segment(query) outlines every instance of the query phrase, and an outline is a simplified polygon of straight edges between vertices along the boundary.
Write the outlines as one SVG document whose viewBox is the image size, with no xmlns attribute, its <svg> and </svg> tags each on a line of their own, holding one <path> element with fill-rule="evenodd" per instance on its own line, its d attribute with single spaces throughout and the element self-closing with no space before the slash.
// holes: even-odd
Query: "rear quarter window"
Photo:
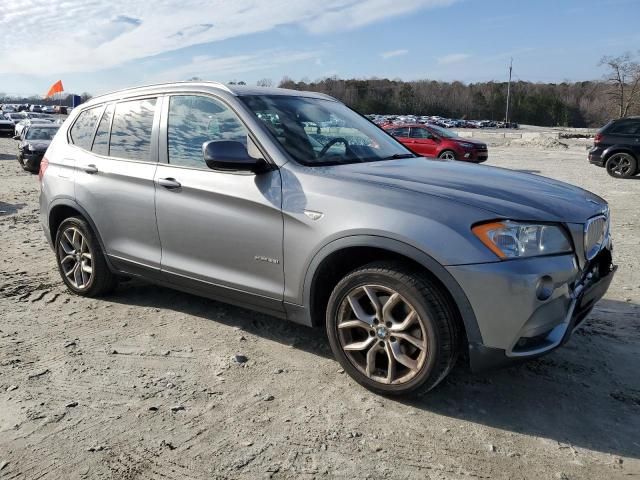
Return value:
<svg viewBox="0 0 640 480">
<path fill-rule="evenodd" d="M 96 125 L 103 106 L 99 106 L 81 112 L 71 128 L 69 132 L 71 143 L 86 150 L 90 150 Z"/>
</svg>

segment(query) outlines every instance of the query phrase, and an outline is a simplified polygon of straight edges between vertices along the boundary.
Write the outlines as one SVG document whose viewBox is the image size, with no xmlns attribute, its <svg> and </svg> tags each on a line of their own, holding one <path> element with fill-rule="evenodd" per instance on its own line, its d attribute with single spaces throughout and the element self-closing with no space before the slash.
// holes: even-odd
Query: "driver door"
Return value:
<svg viewBox="0 0 640 480">
<path fill-rule="evenodd" d="M 220 100 L 209 96 L 184 94 L 164 97 L 160 152 L 167 152 L 165 161 L 159 164 L 155 175 L 156 189 L 156 216 L 161 245 L 161 271 L 166 281 L 233 303 L 250 304 L 255 307 L 276 314 L 281 311 L 284 282 L 282 258 L 283 221 L 281 209 L 281 173 L 276 169 L 260 175 L 209 170 L 203 159 L 202 144 L 212 140 L 232 140 L 247 143 L 248 130 L 230 107 Z"/>
</svg>

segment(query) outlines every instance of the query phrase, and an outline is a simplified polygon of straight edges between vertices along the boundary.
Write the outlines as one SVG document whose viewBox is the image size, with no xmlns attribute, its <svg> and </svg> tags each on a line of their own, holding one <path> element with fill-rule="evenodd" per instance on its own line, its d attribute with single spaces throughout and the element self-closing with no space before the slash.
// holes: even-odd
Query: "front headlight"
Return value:
<svg viewBox="0 0 640 480">
<path fill-rule="evenodd" d="M 473 233 L 494 253 L 501 259 L 521 258 L 573 252 L 572 245 L 561 226 L 519 222 L 507 220 L 476 225 L 472 229 Z"/>
<path fill-rule="evenodd" d="M 473 148 L 474 146 L 474 145 L 470 143 L 460 142 L 459 145 L 464 148 Z"/>
</svg>

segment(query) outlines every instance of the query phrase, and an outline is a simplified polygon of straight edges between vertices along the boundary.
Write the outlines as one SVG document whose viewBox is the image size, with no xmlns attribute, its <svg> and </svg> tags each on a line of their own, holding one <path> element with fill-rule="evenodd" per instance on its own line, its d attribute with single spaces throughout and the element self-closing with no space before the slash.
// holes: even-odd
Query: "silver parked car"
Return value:
<svg viewBox="0 0 640 480">
<path fill-rule="evenodd" d="M 585 190 L 541 177 L 491 167 L 417 157 L 382 130 L 335 99 L 321 94 L 278 89 L 229 86 L 208 82 L 186 82 L 136 88 L 96 97 L 73 111 L 50 146 L 41 165 L 41 221 L 56 258 L 61 277 L 72 293 L 92 297 L 111 291 L 120 275 L 139 276 L 157 283 L 256 310 L 310 326 L 324 325 L 335 357 L 355 380 L 376 392 L 394 394 L 433 388 L 446 376 L 465 349 L 474 370 L 500 365 L 546 353 L 564 343 L 609 287 L 614 271 L 607 202 Z"/>
</svg>

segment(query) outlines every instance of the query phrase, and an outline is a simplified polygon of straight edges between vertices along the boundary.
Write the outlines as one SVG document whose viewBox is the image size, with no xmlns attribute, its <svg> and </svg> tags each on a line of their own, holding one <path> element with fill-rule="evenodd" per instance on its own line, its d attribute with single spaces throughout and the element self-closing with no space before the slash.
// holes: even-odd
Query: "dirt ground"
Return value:
<svg viewBox="0 0 640 480">
<path fill-rule="evenodd" d="M 612 207 L 616 262 L 621 266 L 608 294 L 566 346 L 541 359 L 505 370 L 472 375 L 462 364 L 434 392 L 405 399 L 387 399 L 370 393 L 353 382 L 332 358 L 322 330 L 310 329 L 226 305 L 136 281 L 123 282 L 112 296 L 96 300 L 69 295 L 62 284 L 38 222 L 38 177 L 21 171 L 15 157 L 16 141 L 0 138 L 0 479 L 92 479 L 341 478 L 456 479 L 460 478 L 535 479 L 640 479 L 640 179 L 624 181 L 610 179 L 604 170 L 587 164 L 584 140 L 567 146 L 507 145 L 491 147 L 489 164 L 540 174 L 580 185 L 606 198 Z M 235 355 L 247 356 L 246 363 L 236 362 Z"/>
</svg>

